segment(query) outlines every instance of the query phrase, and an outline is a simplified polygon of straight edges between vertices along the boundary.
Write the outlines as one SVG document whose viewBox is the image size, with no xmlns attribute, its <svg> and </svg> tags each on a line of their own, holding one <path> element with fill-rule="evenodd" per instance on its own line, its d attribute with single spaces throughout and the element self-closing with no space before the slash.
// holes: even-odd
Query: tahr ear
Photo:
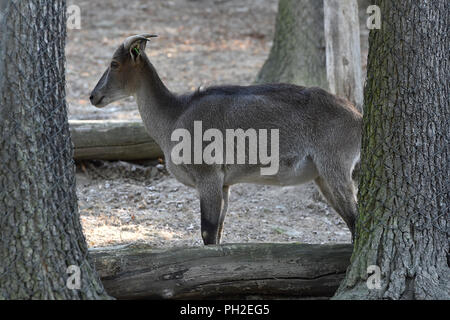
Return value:
<svg viewBox="0 0 450 320">
<path fill-rule="evenodd" d="M 138 35 L 132 36 L 126 39 L 123 45 L 125 50 L 129 51 L 131 57 L 133 61 L 136 61 L 145 50 L 146 44 L 149 39 L 153 37 L 157 37 L 157 35 L 147 34 L 140 34 L 142 35 Z"/>
<path fill-rule="evenodd" d="M 139 41 L 137 41 L 130 47 L 129 52 L 131 57 L 133 61 L 137 61 L 144 50 L 145 50 L 146 44 L 147 41 L 141 40 Z"/>
</svg>

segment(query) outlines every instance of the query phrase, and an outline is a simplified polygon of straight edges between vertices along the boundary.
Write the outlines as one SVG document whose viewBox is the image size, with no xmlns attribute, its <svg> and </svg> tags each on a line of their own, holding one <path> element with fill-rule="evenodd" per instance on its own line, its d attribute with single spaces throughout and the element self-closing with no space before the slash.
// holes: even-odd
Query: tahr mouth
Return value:
<svg viewBox="0 0 450 320">
<path fill-rule="evenodd" d="M 99 101 L 98 101 L 96 105 L 101 105 L 102 101 L 104 100 L 105 96 L 102 96 Z"/>
<path fill-rule="evenodd" d="M 103 101 L 106 96 L 102 96 L 95 104 L 94 106 L 100 108 L 105 106 L 105 104 L 103 104 Z"/>
</svg>

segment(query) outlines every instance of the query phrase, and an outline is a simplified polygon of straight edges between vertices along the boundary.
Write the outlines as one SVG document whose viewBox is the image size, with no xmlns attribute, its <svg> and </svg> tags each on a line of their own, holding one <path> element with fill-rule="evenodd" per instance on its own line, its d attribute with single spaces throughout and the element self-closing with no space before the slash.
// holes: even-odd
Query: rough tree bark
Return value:
<svg viewBox="0 0 450 320">
<path fill-rule="evenodd" d="M 88 259 L 87 247 L 80 223 L 75 190 L 73 155 L 66 113 L 64 54 L 66 19 L 66 1 L 29 0 L 25 1 L 1 1 L 0 6 L 2 13 L 0 20 L 0 221 L 0 299 L 92 299 L 107 298 L 103 286 Z M 80 268 L 80 283 L 68 281 L 67 268 L 72 265 Z"/>
<path fill-rule="evenodd" d="M 365 106 L 359 193 L 359 220 L 357 226 L 357 236 L 351 265 L 335 297 L 339 299 L 450 299 L 449 220 L 449 175 L 450 169 L 449 145 L 450 135 L 449 126 L 450 117 L 448 76 L 450 72 L 449 21 L 450 2 L 441 0 L 419 1 L 406 0 L 402 2 L 388 0 L 374 2 L 381 7 L 382 21 L 381 30 L 371 30 L 368 69 L 368 78 L 365 90 Z M 370 289 L 366 286 L 367 268 L 371 265 L 378 266 L 381 273 L 378 288 Z"/>
<path fill-rule="evenodd" d="M 361 112 L 363 101 L 363 85 L 361 61 L 359 13 L 357 0 L 323 0 L 324 10 L 324 21 L 326 52 L 326 62 L 327 76 L 330 92 L 350 100 Z"/>
<path fill-rule="evenodd" d="M 291 83 L 304 86 L 319 86 L 327 90 L 328 86 L 326 72 L 325 47 L 323 18 L 323 5 L 322 1 L 300 0 L 280 0 L 276 22 L 275 33 L 274 40 L 270 55 L 257 76 L 256 83 L 265 83 L 280 82 Z"/>
</svg>

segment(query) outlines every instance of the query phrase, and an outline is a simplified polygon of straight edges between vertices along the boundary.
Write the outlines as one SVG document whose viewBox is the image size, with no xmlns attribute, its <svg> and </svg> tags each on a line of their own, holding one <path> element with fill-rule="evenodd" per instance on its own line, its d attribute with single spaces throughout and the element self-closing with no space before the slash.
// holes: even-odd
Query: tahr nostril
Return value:
<svg viewBox="0 0 450 320">
<path fill-rule="evenodd" d="M 94 96 L 92 94 L 89 99 L 92 101 L 94 98 Z"/>
</svg>

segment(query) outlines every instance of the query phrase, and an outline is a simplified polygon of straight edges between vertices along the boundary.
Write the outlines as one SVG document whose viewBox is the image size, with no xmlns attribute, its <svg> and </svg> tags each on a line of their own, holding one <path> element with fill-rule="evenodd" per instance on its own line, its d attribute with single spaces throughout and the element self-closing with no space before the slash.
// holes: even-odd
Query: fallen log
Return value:
<svg viewBox="0 0 450 320">
<path fill-rule="evenodd" d="M 155 159 L 164 156 L 158 144 L 151 138 L 147 134 L 141 120 L 70 120 L 69 125 L 73 143 L 74 143 L 74 158 L 77 160 L 86 160 L 90 159 L 103 160 L 122 160 L 126 161 L 135 160 Z"/>
<path fill-rule="evenodd" d="M 260 243 L 258 244 L 231 244 L 185 248 L 158 249 L 138 246 L 103 248 L 90 249 L 90 254 L 107 292 L 116 299 L 222 299 L 265 298 L 298 299 L 331 297 L 344 277 L 352 251 L 352 244 L 333 244 L 325 245 Z"/>
</svg>

